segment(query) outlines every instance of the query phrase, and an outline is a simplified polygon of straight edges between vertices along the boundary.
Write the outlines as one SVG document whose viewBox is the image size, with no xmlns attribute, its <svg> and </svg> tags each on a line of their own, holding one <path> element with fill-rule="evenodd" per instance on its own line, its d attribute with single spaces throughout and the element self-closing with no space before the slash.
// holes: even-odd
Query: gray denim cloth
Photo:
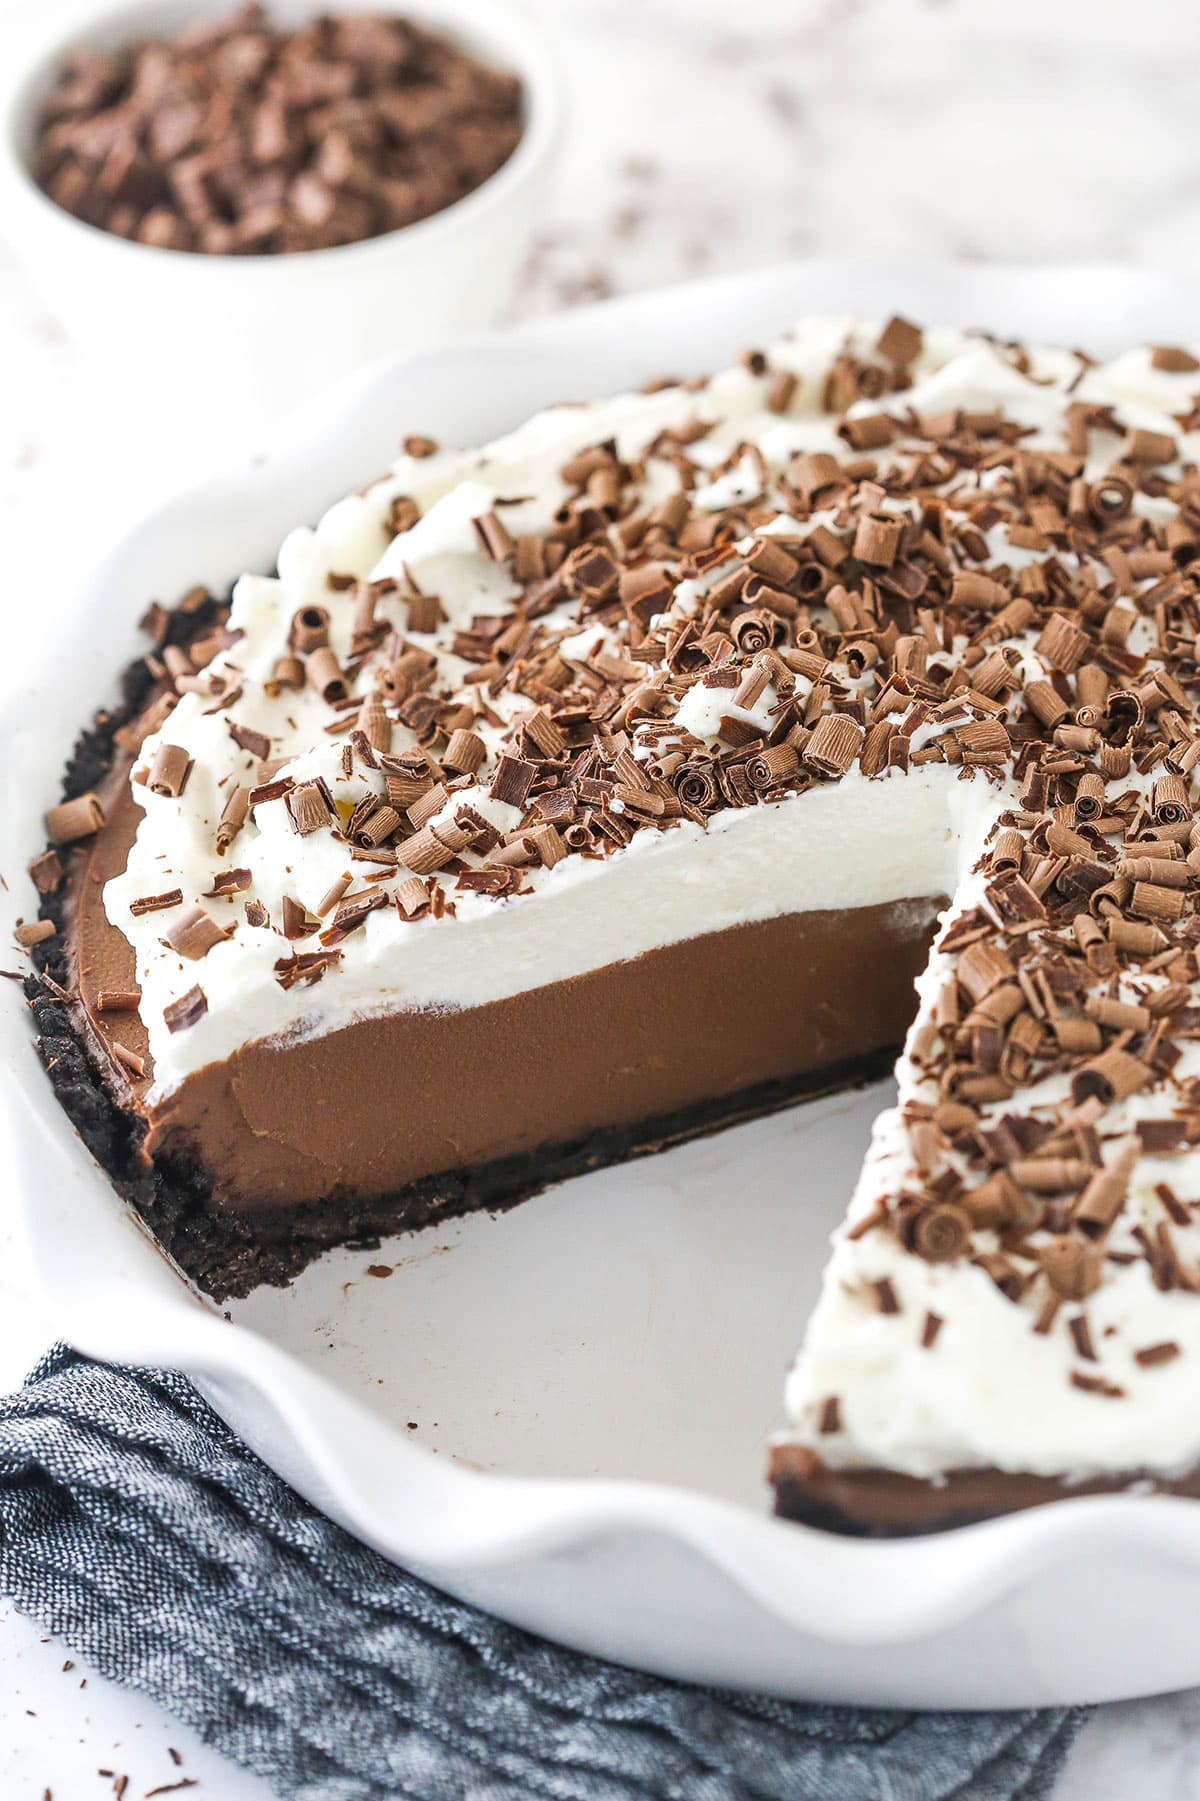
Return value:
<svg viewBox="0 0 1200 1801">
<path fill-rule="evenodd" d="M 296 1801 L 535 1801 L 794 1801 L 996 1801 L 1035 1801 L 1050 1791 L 1083 1716 L 1079 1711 L 925 1715 L 802 1704 L 676 1684 L 568 1652 L 457 1603 L 361 1545 L 294 1493 L 247 1449 L 180 1375 L 101 1366 L 58 1346 L 47 1355 L 18 1394 L 0 1403 L 0 1589 L 109 1677 L 156 1699 L 218 1749 Z"/>
</svg>

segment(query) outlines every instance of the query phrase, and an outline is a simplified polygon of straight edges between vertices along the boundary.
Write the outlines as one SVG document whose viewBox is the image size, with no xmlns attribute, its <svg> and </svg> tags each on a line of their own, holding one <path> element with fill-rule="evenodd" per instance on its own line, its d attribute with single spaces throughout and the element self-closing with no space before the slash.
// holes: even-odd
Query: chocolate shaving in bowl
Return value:
<svg viewBox="0 0 1200 1801">
<path fill-rule="evenodd" d="M 43 103 L 33 155 L 34 178 L 52 199 L 85 222 L 152 248 L 222 255 L 268 255 L 330 248 L 393 232 L 446 208 L 488 180 L 512 154 L 522 134 L 522 90 L 517 77 L 484 64 L 448 38 L 398 14 L 320 15 L 296 30 L 272 22 L 265 7 L 253 4 L 172 37 L 145 38 L 110 51 L 81 46 L 66 56 L 57 82 Z"/>
</svg>

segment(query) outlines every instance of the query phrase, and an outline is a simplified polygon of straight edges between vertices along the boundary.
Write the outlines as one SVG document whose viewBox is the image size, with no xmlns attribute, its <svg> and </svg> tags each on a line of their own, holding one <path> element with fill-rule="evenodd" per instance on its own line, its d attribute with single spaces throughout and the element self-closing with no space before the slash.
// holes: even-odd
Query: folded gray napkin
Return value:
<svg viewBox="0 0 1200 1801">
<path fill-rule="evenodd" d="M 999 1714 L 917 1714 L 803 1704 L 673 1683 L 571 1653 L 464 1606 L 390 1564 L 321 1515 L 263 1466 L 180 1375 L 101 1366 L 57 1346 L 16 1395 L 0 1403 L 0 1590 L 107 1676 L 154 1698 L 230 1758 L 261 1775 L 288 1801 L 534 1801 L 809 1801 L 951 1801 L 1035 1801 L 1049 1793 L 1083 1716 L 1076 1708 Z"/>
</svg>

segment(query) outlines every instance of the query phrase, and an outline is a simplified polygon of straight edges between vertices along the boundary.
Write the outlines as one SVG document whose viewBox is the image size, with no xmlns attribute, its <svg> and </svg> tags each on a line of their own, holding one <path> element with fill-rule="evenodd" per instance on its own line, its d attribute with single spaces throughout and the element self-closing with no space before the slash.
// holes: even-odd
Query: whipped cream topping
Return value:
<svg viewBox="0 0 1200 1801">
<path fill-rule="evenodd" d="M 352 657 L 352 606 L 338 603 L 347 578 L 399 584 L 377 600 L 376 615 L 404 633 L 409 588 L 438 595 L 445 619 L 433 633 L 405 632 L 405 641 L 436 656 L 439 682 L 452 689 L 472 673 L 452 645 L 478 614 L 507 614 L 520 594 L 510 566 L 485 551 L 475 521 L 495 513 L 511 537 L 546 531 L 571 491 L 561 468 L 575 454 L 610 439 L 621 459 L 638 460 L 664 431 L 688 428 L 688 458 L 715 471 L 712 482 L 692 491 L 693 506 L 724 507 L 766 489 L 799 451 L 846 454 L 821 395 L 828 367 L 842 349 L 867 351 L 878 330 L 842 318 L 808 321 L 768 350 L 769 367 L 797 378 L 784 415 L 768 409 L 765 378 L 740 366 L 703 384 L 551 409 L 482 450 L 401 457 L 386 477 L 284 540 L 274 576 L 247 574 L 235 586 L 230 626 L 239 639 L 207 668 L 238 695 L 227 707 L 200 692 L 184 693 L 139 757 L 133 790 L 145 813 L 125 871 L 104 892 L 108 916 L 133 944 L 158 1094 L 253 1039 L 334 1030 L 368 1010 L 475 1006 L 734 923 L 794 910 L 862 905 L 940 891 L 957 830 L 945 803 L 953 772 L 933 766 L 907 788 L 908 830 L 898 830 L 891 781 L 844 778 L 835 794 L 819 789 L 717 814 L 704 830 L 687 818 L 600 858 L 570 857 L 522 872 L 522 892 L 505 898 L 459 891 L 443 917 L 407 920 L 392 906 L 370 914 L 318 986 L 280 987 L 275 964 L 295 948 L 279 935 L 285 894 L 312 913 L 335 882 L 361 873 L 333 833 L 294 834 L 284 798 L 258 804 L 224 860 L 214 853 L 216 826 L 231 788 L 253 782 L 255 759 L 230 737 L 229 718 L 266 736 L 278 777 L 324 781 L 342 817 L 383 783 L 357 762 L 346 773 L 342 738 L 329 734 L 329 708 L 313 687 L 271 693 L 271 674 L 288 648 L 293 615 L 306 606 L 329 611 L 329 646 L 343 667 Z M 954 331 L 927 331 L 902 402 L 922 415 L 950 407 L 997 408 L 1052 439 L 1071 383 L 1074 397 L 1119 402 L 1132 424 L 1160 425 L 1164 404 L 1180 406 L 1186 380 L 1154 371 L 1144 351 L 1083 375 L 1073 353 L 1035 351 L 1022 373 L 1004 349 Z M 176 888 L 232 930 L 198 965 L 179 956 L 165 940 L 170 914 L 132 914 L 131 902 Z M 696 682 L 677 705 L 678 730 L 711 747 L 723 714 L 762 729 L 775 698 L 770 686 L 745 708 L 726 690 Z M 493 761 L 526 700 L 489 690 L 487 711 L 472 723 Z M 152 793 L 144 778 L 161 743 L 182 748 L 193 765 L 182 795 Z M 616 647 L 610 629 L 577 622 L 573 601 L 547 617 L 563 631 L 562 655 Z M 665 455 L 645 456 L 639 499 L 648 507 L 677 490 L 680 476 Z M 447 817 L 469 804 L 502 833 L 517 815 L 478 784 L 455 793 Z M 208 1010 L 190 1030 L 170 1032 L 163 1014 L 200 979 Z M 669 609 L 681 619 L 696 615 L 721 568 L 677 584 Z M 230 903 L 210 898 L 215 874 L 230 865 L 250 871 L 250 884 Z M 414 503 L 416 522 L 394 537 L 388 524 L 398 495 Z M 242 902 L 260 902 L 271 924 L 251 925 L 241 916 Z M 393 751 L 416 744 L 416 734 L 396 723 Z M 852 851 L 867 833 L 874 847 L 869 870 Z M 633 746 L 641 759 L 663 744 L 662 733 Z M 784 514 L 767 532 L 797 528 Z M 849 416 L 878 410 L 865 400 Z"/>
</svg>

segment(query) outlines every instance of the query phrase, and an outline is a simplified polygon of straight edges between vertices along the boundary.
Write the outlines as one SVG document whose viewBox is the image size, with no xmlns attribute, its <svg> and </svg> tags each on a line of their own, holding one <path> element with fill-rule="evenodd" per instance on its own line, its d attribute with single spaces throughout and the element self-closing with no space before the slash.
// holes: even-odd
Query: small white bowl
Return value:
<svg viewBox="0 0 1200 1801">
<path fill-rule="evenodd" d="M 482 59 L 517 73 L 524 86 L 526 126 L 510 160 L 480 187 L 445 210 L 405 228 L 348 246 L 295 254 L 224 257 L 142 246 L 83 223 L 42 193 L 29 172 L 38 111 L 66 49 L 81 42 L 109 49 L 147 35 L 172 35 L 200 16 L 231 11 L 230 0 L 139 0 L 110 10 L 72 8 L 73 24 L 56 8 L 53 31 L 36 28 L 0 78 L 0 222 L 36 283 L 90 361 L 141 412 L 233 438 L 255 431 L 320 388 L 386 355 L 417 350 L 491 323 L 513 287 L 558 138 L 560 111 L 558 74 L 539 27 L 509 0 L 371 0 L 371 5 L 440 29 Z M 318 9 L 312 0 L 274 0 L 271 17 L 284 24 L 300 24 Z M 321 0 L 320 11 L 363 10 L 363 0 Z"/>
</svg>

